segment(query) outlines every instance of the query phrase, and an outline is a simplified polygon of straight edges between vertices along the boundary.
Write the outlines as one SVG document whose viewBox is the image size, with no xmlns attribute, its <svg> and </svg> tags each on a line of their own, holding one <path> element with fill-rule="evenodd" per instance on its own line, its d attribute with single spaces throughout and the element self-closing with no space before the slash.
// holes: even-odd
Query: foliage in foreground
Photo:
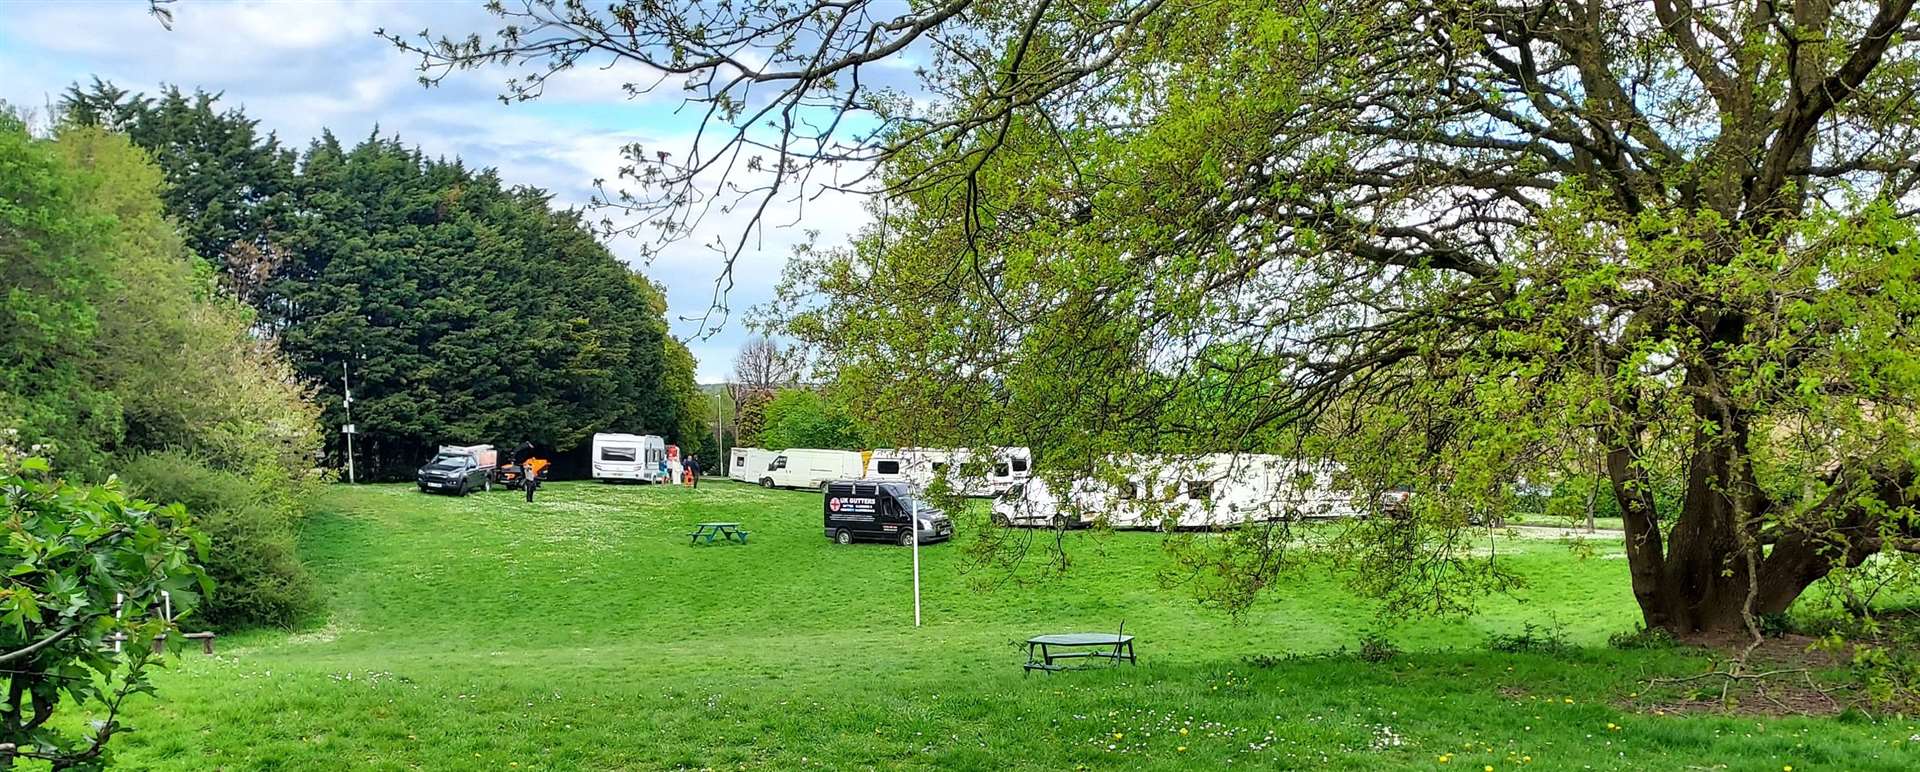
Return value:
<svg viewBox="0 0 1920 772">
<path fill-rule="evenodd" d="M 179 504 L 161 507 L 127 497 L 114 486 L 74 485 L 50 476 L 45 459 L 26 458 L 14 472 L 11 459 L 0 456 L 0 492 L 5 496 L 7 537 L 0 546 L 0 563 L 11 566 L 0 585 L 0 662 L 7 691 L 0 709 L 0 768 L 11 768 L 18 759 L 46 760 L 55 770 L 104 768 L 110 739 L 128 729 L 119 718 L 129 696 L 156 692 L 147 669 L 159 663 L 151 648 L 156 636 L 166 635 L 169 649 L 180 648 L 179 630 L 160 615 L 148 613 L 169 593 L 175 615 L 190 614 L 211 584 L 199 565 L 208 547 Z M 72 732 L 73 722 L 55 720 L 63 706 L 105 712 L 83 732 Z M 119 652 L 114 651 L 111 636 L 125 636 Z"/>
</svg>

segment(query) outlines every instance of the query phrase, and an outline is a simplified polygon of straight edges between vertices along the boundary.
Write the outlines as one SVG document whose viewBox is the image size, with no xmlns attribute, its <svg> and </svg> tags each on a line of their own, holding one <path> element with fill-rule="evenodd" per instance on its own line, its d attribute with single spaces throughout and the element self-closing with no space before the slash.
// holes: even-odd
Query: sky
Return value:
<svg viewBox="0 0 1920 772">
<path fill-rule="evenodd" d="M 665 150 L 685 146 L 700 123 L 698 110 L 681 108 L 672 86 L 630 101 L 621 84 L 647 78 L 635 67 L 579 68 L 552 82 L 540 100 L 507 105 L 496 99 L 509 72 L 495 69 L 454 74 L 432 90 L 418 85 L 417 60 L 374 35 L 374 30 L 486 35 L 496 27 L 479 0 L 185 0 L 174 4 L 171 32 L 148 14 L 146 0 L 0 0 L 0 101 L 44 110 L 68 85 L 98 76 L 130 91 L 156 92 L 165 84 L 224 93 L 221 105 L 240 108 L 291 147 L 303 147 L 325 127 L 344 141 L 356 141 L 376 131 L 417 146 L 430 156 L 461 157 L 471 166 L 495 166 L 507 182 L 546 188 L 562 204 L 587 204 L 595 178 L 616 179 L 619 147 L 630 141 Z M 703 384 L 725 380 L 740 344 L 753 333 L 742 324 L 743 310 L 770 301 L 792 247 L 815 230 L 822 245 L 840 244 L 868 220 L 857 196 L 829 194 L 802 204 L 777 201 L 766 221 L 784 226 L 764 229 L 739 259 L 727 300 L 733 316 L 719 332 L 702 336 L 699 322 L 712 299 L 721 262 L 709 245 L 716 237 L 739 238 L 741 216 L 710 218 L 697 233 L 642 263 L 637 242 L 615 238 L 607 246 L 667 289 L 670 322 L 698 359 L 697 377 Z"/>
</svg>

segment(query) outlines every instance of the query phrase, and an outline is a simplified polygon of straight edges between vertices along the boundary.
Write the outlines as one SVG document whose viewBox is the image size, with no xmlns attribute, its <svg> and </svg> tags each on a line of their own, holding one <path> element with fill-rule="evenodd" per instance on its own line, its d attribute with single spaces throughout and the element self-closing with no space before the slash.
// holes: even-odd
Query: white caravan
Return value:
<svg viewBox="0 0 1920 772">
<path fill-rule="evenodd" d="M 758 483 L 777 454 L 771 451 L 747 447 L 734 447 L 731 451 L 727 475 L 730 479 L 743 482 Z"/>
<path fill-rule="evenodd" d="M 865 454 L 855 451 L 814 449 L 789 449 L 779 452 L 760 474 L 758 481 L 764 487 L 776 487 L 822 489 L 827 482 L 839 480 L 858 480 L 863 478 L 865 470 Z"/>
<path fill-rule="evenodd" d="M 592 441 L 592 475 L 594 479 L 606 481 L 616 480 L 655 483 L 663 481 L 661 466 L 666 456 L 666 446 L 662 437 L 653 435 L 640 435 L 613 433 L 595 434 Z"/>
<path fill-rule="evenodd" d="M 955 493 L 963 496 L 982 497 L 998 495 L 1015 484 L 1031 479 L 1031 452 L 1026 448 L 992 448 L 989 458 L 979 458 L 971 449 L 905 448 L 884 448 L 873 451 L 866 478 L 873 480 L 908 482 L 923 490 L 937 478 L 944 477 Z"/>
<path fill-rule="evenodd" d="M 1012 486 L 994 505 L 995 520 L 1008 525 L 1057 525 L 1076 519 L 1078 523 L 1102 523 L 1114 528 L 1142 528 L 1221 529 L 1253 522 L 1341 518 L 1359 515 L 1352 497 L 1335 488 L 1338 465 L 1263 454 L 1209 454 L 1185 457 L 1128 456 L 1114 459 L 1118 481 L 1083 478 L 1075 481 L 1069 503 L 1048 492 L 1044 480 L 1036 479 Z"/>
</svg>

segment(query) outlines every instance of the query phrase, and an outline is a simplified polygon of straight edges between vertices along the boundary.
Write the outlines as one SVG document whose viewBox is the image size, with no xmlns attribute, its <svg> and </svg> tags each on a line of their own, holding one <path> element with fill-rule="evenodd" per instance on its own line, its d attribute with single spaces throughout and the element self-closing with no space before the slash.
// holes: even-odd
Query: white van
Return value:
<svg viewBox="0 0 1920 772">
<path fill-rule="evenodd" d="M 838 480 L 858 480 L 865 476 L 865 455 L 856 451 L 811 449 L 788 449 L 778 453 L 760 474 L 758 482 L 765 487 L 781 487 L 823 490 L 827 482 Z"/>
<path fill-rule="evenodd" d="M 655 483 L 662 481 L 661 466 L 666 456 L 666 446 L 662 437 L 654 435 L 639 435 L 615 433 L 595 434 L 592 441 L 592 475 L 594 479 L 606 481 L 616 480 Z"/>
<path fill-rule="evenodd" d="M 751 483 L 758 483 L 777 454 L 764 449 L 747 447 L 736 447 L 731 449 L 727 476 L 733 480 Z"/>
</svg>

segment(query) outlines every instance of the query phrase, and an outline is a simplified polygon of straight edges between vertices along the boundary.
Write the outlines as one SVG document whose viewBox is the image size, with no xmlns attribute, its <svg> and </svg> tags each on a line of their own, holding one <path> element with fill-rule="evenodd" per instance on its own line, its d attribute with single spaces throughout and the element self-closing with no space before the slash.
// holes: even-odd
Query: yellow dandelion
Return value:
<svg viewBox="0 0 1920 772">
<path fill-rule="evenodd" d="M 1491 765 L 1485 765 L 1483 768 L 1484 772 L 1494 772 L 1494 767 Z"/>
<path fill-rule="evenodd" d="M 1178 746 L 1176 750 L 1179 752 L 1184 752 L 1187 750 L 1187 746 L 1181 745 L 1183 746 Z"/>
<path fill-rule="evenodd" d="M 1522 763 L 1531 763 L 1531 755 L 1523 755 L 1521 758 Z"/>
<path fill-rule="evenodd" d="M 1179 735 L 1186 736 L 1189 734 L 1189 730 L 1183 726 L 1179 731 Z"/>
<path fill-rule="evenodd" d="M 1117 732 L 1112 735 L 1114 740 L 1119 740 L 1124 738 L 1124 734 Z"/>
</svg>

